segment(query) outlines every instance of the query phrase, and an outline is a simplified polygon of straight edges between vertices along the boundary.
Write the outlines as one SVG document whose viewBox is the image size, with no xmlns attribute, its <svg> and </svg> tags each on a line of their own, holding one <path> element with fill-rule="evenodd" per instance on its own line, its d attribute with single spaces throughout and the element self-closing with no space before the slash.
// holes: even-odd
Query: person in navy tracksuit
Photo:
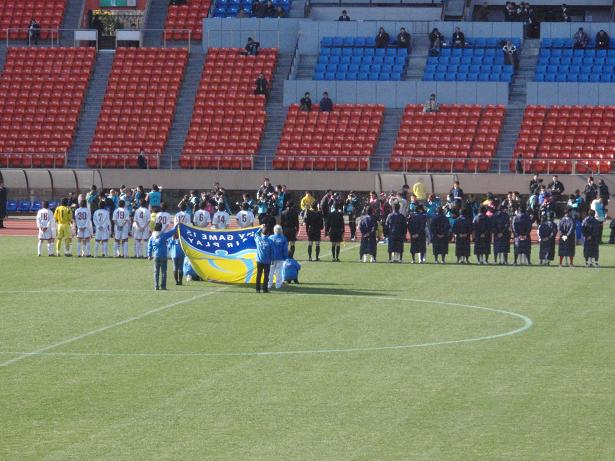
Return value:
<svg viewBox="0 0 615 461">
<path fill-rule="evenodd" d="M 510 238 L 511 234 L 510 229 L 510 217 L 507 211 L 507 206 L 502 205 L 492 218 L 493 244 L 493 248 L 496 264 L 503 265 L 508 264 L 508 255 L 510 252 Z"/>
<path fill-rule="evenodd" d="M 558 228 L 560 235 L 558 248 L 558 252 L 560 261 L 560 266 L 562 266 L 565 258 L 567 259 L 567 265 L 572 266 L 574 265 L 574 258 L 576 250 L 576 221 L 570 216 L 573 210 L 571 206 L 568 206 L 564 217 L 560 220 Z"/>
<path fill-rule="evenodd" d="M 584 238 L 584 259 L 585 257 L 587 267 L 598 267 L 599 251 L 601 232 L 601 224 L 595 217 L 595 210 L 589 210 L 587 217 L 583 220 L 582 227 L 582 231 Z"/>
<path fill-rule="evenodd" d="M 436 264 L 440 263 L 439 258 L 441 256 L 443 265 L 446 262 L 445 259 L 448 252 L 448 247 L 450 235 L 450 224 L 448 219 L 444 216 L 442 208 L 438 207 L 436 211 L 436 215 L 431 219 L 430 230 L 432 238 L 432 248 Z"/>
<path fill-rule="evenodd" d="M 515 246 L 514 263 L 517 264 L 519 259 L 524 263 L 531 265 L 531 242 L 532 218 L 527 214 L 523 208 L 519 208 L 517 211 L 517 215 L 513 218 L 513 230 L 515 238 Z"/>
<path fill-rule="evenodd" d="M 540 244 L 539 251 L 540 265 L 549 265 L 552 260 L 553 262 L 555 255 L 555 243 L 558 230 L 557 226 L 553 221 L 553 212 L 545 212 L 541 221 L 541 223 L 538 229 L 538 235 Z"/>
<path fill-rule="evenodd" d="M 491 249 L 491 236 L 492 232 L 490 219 L 487 215 L 487 206 L 481 206 L 478 215 L 473 219 L 474 252 L 477 258 L 479 264 L 487 264 Z"/>
<path fill-rule="evenodd" d="M 418 205 L 416 208 L 416 212 L 410 215 L 408 219 L 408 231 L 410 235 L 410 251 L 412 258 L 412 263 L 415 263 L 416 254 L 419 253 L 419 263 L 425 263 L 426 245 L 427 232 L 426 234 L 427 218 L 423 205 Z"/>
<path fill-rule="evenodd" d="M 256 245 L 256 257 L 257 265 L 256 286 L 256 290 L 259 294 L 261 290 L 261 282 L 262 284 L 263 292 L 269 292 L 268 288 L 270 268 L 273 254 L 273 246 L 271 241 L 265 233 L 266 226 L 264 223 L 256 232 L 254 237 Z"/>
<path fill-rule="evenodd" d="M 455 236 L 455 254 L 458 264 L 469 264 L 469 259 L 471 251 L 471 246 L 472 224 L 471 220 L 467 218 L 468 214 L 472 214 L 470 209 L 464 209 L 461 215 L 456 219 L 452 229 L 452 231 Z"/>
<path fill-rule="evenodd" d="M 363 216 L 361 216 L 359 224 L 359 229 L 361 233 L 360 252 L 360 260 L 363 262 L 367 262 L 369 257 L 370 262 L 376 262 L 377 248 L 377 234 L 378 224 L 377 220 L 374 216 L 374 212 L 372 207 L 366 206 L 364 210 Z"/>
</svg>

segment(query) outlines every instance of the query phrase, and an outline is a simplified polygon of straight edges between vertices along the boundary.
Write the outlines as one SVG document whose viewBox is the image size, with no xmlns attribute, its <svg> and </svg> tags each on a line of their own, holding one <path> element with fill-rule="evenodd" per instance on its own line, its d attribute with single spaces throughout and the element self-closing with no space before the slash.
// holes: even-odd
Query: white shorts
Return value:
<svg viewBox="0 0 615 461">
<path fill-rule="evenodd" d="M 117 240 L 127 240 L 129 236 L 129 234 L 130 226 L 126 225 L 121 228 L 120 228 L 116 225 L 114 229 L 114 238 Z"/>
<path fill-rule="evenodd" d="M 102 231 L 98 228 L 96 228 L 95 235 L 95 240 L 100 241 L 108 240 L 110 235 L 109 229 L 105 228 Z"/>
<path fill-rule="evenodd" d="M 150 236 L 150 232 L 148 227 L 145 227 L 145 229 L 141 230 L 135 225 L 133 229 L 133 236 L 135 240 L 148 240 Z"/>
<path fill-rule="evenodd" d="M 53 228 L 49 227 L 44 231 L 40 229 L 39 228 L 38 236 L 39 240 L 50 240 L 54 238 L 53 235 L 52 229 Z"/>
<path fill-rule="evenodd" d="M 92 234 L 91 230 L 89 226 L 88 226 L 84 228 L 77 228 L 76 237 L 79 239 L 87 239 L 91 238 Z"/>
</svg>

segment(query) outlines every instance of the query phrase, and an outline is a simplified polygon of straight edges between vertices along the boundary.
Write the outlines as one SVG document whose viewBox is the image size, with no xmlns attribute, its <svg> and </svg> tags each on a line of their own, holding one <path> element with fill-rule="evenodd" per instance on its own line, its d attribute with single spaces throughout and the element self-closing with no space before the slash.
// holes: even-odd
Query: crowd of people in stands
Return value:
<svg viewBox="0 0 615 461">
<path fill-rule="evenodd" d="M 263 226 L 265 236 L 273 234 L 275 225 L 280 226 L 289 246 L 288 255 L 293 258 L 299 230 L 304 227 L 308 242 L 308 260 L 320 260 L 321 239 L 329 237 L 333 261 L 339 261 L 340 248 L 348 230 L 350 242 L 360 239 L 360 258 L 362 262 L 376 261 L 379 244 L 387 245 L 388 261 L 402 262 L 405 244 L 409 241 L 411 260 L 419 264 L 425 262 L 427 245 L 431 244 L 435 263 L 445 263 L 450 243 L 454 243 L 457 263 L 469 264 L 471 243 L 479 264 L 488 264 L 492 251 L 497 264 L 507 265 L 512 246 L 515 264 L 531 263 L 532 230 L 538 233 L 540 263 L 548 266 L 555 256 L 555 244 L 559 242 L 560 265 L 566 262 L 572 266 L 577 244 L 582 244 L 587 265 L 597 265 L 610 195 L 606 182 L 589 177 L 584 190 L 567 195 L 565 186 L 555 175 L 548 184 L 535 174 L 529 184 L 529 199 L 523 200 L 519 192 L 512 191 L 502 198 L 488 192 L 485 197 L 466 196 L 459 183 L 455 182 L 444 200 L 428 192 L 422 182 L 387 193 L 371 192 L 365 196 L 351 192 L 344 194 L 329 190 L 319 199 L 309 191 L 296 200 L 284 185 L 273 185 L 267 177 L 254 194 L 244 193 L 235 202 L 218 182 L 211 190 L 199 193 L 194 190 L 182 197 L 175 210 L 162 200 L 162 189 L 155 184 L 147 193 L 142 186 L 132 189 L 124 186 L 104 192 L 94 187 L 86 194 L 69 194 L 59 207 L 72 212 L 50 210 L 46 201 L 36 217 L 39 230 L 38 255 L 46 240 L 50 256 L 54 254 L 52 244 L 56 239 L 55 256 L 59 255 L 64 240 L 66 256 L 71 255 L 71 240 L 74 235 L 78 241 L 77 256 L 91 256 L 90 239 L 95 239 L 94 255 L 109 256 L 107 242 L 112 239 L 115 257 L 128 257 L 128 235 L 135 239 L 135 257 L 146 257 L 145 245 L 157 223 L 164 234 L 181 222 L 204 228 L 225 229 L 232 225 L 240 227 Z M 615 243 L 615 221 L 611 221 L 610 243 Z M 53 224 L 59 227 L 52 233 Z"/>
</svg>

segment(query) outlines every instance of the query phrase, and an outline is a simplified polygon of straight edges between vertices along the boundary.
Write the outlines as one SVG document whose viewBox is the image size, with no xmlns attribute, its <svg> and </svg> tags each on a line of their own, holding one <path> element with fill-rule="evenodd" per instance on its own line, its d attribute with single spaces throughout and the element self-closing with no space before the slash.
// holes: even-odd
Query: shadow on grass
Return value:
<svg viewBox="0 0 615 461">
<path fill-rule="evenodd" d="M 338 288 L 326 286 L 319 286 L 319 284 L 293 284 L 291 285 L 285 284 L 282 289 L 278 290 L 273 289 L 272 291 L 279 291 L 282 293 L 294 294 L 313 295 L 349 296 L 358 297 L 364 296 L 366 297 L 375 296 L 379 297 L 386 296 L 391 296 L 391 291 L 378 291 L 357 289 Z"/>
</svg>

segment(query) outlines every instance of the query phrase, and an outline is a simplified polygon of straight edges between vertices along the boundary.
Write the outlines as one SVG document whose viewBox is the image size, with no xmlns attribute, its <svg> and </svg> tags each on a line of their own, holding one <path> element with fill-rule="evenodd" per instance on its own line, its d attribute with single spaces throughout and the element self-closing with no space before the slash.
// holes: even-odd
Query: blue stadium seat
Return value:
<svg viewBox="0 0 615 461">
<path fill-rule="evenodd" d="M 555 56 L 560 57 L 562 54 L 562 50 L 560 49 L 552 49 L 551 52 L 551 56 Z"/>
<path fill-rule="evenodd" d="M 335 80 L 335 72 L 326 72 L 325 75 L 325 80 Z"/>
<path fill-rule="evenodd" d="M 571 63 L 571 64 L 576 65 L 581 65 L 583 61 L 583 58 L 578 56 L 573 56 Z"/>
<path fill-rule="evenodd" d="M 324 80 L 325 76 L 325 73 L 323 72 L 316 72 L 314 75 L 314 80 Z"/>
<path fill-rule="evenodd" d="M 362 63 L 362 56 L 352 56 L 351 58 L 351 62 L 352 64 L 356 64 L 358 65 Z"/>
<path fill-rule="evenodd" d="M 379 72 L 370 72 L 369 75 L 369 80 L 373 81 L 378 80 L 379 80 Z"/>
<path fill-rule="evenodd" d="M 387 72 L 383 72 L 379 74 L 379 80 L 383 81 L 387 81 L 391 80 L 391 74 Z"/>
<path fill-rule="evenodd" d="M 440 51 L 440 56 L 450 56 L 451 54 L 451 49 L 449 48 L 442 48 Z"/>
<path fill-rule="evenodd" d="M 400 57 L 406 58 L 408 55 L 408 50 L 404 48 L 399 48 L 397 52 L 397 56 Z"/>
<path fill-rule="evenodd" d="M 338 61 L 342 64 L 349 64 L 351 61 L 351 56 L 345 55 L 344 55 L 340 57 L 340 61 Z"/>
<path fill-rule="evenodd" d="M 338 65 L 337 71 L 340 72 L 347 72 L 350 64 L 342 63 Z"/>
<path fill-rule="evenodd" d="M 598 57 L 607 57 L 607 50 L 601 49 L 599 50 L 595 50 L 595 56 Z"/>
<path fill-rule="evenodd" d="M 402 75 L 402 73 L 400 72 L 395 72 L 391 73 L 391 80 L 396 81 L 401 81 Z"/>
<path fill-rule="evenodd" d="M 467 80 L 470 81 L 477 81 L 479 77 L 479 74 L 474 72 L 469 72 L 467 75 Z"/>
<path fill-rule="evenodd" d="M 6 207 L 7 213 L 13 213 L 17 212 L 18 208 L 18 204 L 17 201 L 12 200 L 8 200 L 6 203 Z"/>
<path fill-rule="evenodd" d="M 376 48 L 375 51 L 375 56 L 385 56 L 386 53 L 386 49 L 384 48 Z"/>
<path fill-rule="evenodd" d="M 357 74 L 358 76 L 357 72 L 351 71 L 349 71 L 346 75 L 346 80 L 356 80 L 358 79 Z"/>
<path fill-rule="evenodd" d="M 468 80 L 468 76 L 467 72 L 458 72 L 457 75 L 457 80 L 460 81 L 466 81 Z"/>
<path fill-rule="evenodd" d="M 478 75 L 478 80 L 481 81 L 489 81 L 489 74 L 483 73 L 482 73 Z"/>
<path fill-rule="evenodd" d="M 435 75 L 433 72 L 429 72 L 424 74 L 423 79 L 425 81 L 432 81 L 435 79 Z"/>
<path fill-rule="evenodd" d="M 393 71 L 393 67 L 392 65 L 384 64 L 383 66 L 382 64 L 381 72 L 387 73 L 391 73 Z"/>
<path fill-rule="evenodd" d="M 23 213 L 28 213 L 30 210 L 32 205 L 30 201 L 28 200 L 23 200 L 19 202 L 18 211 L 18 212 Z"/>
<path fill-rule="evenodd" d="M 385 62 L 385 56 L 383 55 L 377 55 L 373 57 L 372 61 L 373 63 L 382 64 Z"/>
<path fill-rule="evenodd" d="M 364 56 L 373 56 L 375 55 L 375 51 L 374 48 L 367 48 L 365 49 L 364 50 Z"/>
<path fill-rule="evenodd" d="M 471 64 L 469 69 L 471 73 L 479 73 L 480 71 L 480 65 L 477 65 L 473 64 L 472 66 Z"/>
<path fill-rule="evenodd" d="M 434 75 L 434 80 L 439 80 L 437 81 L 445 80 L 445 75 L 447 75 L 443 72 L 436 72 Z"/>
<path fill-rule="evenodd" d="M 357 80 L 368 80 L 368 73 L 366 72 L 359 72 L 357 75 Z"/>
<path fill-rule="evenodd" d="M 397 54 L 397 48 L 387 48 L 386 51 L 385 55 L 388 56 L 396 56 Z"/>
<path fill-rule="evenodd" d="M 590 74 L 589 79 L 590 82 L 600 82 L 601 78 L 601 76 L 596 74 Z"/>
<path fill-rule="evenodd" d="M 365 37 L 354 37 L 353 44 L 356 47 L 361 47 L 365 46 Z"/>
<path fill-rule="evenodd" d="M 555 80 L 555 74 L 546 74 L 545 77 L 545 81 L 550 82 L 554 82 Z"/>
<path fill-rule="evenodd" d="M 462 49 L 460 48 L 453 48 L 451 51 L 451 56 L 461 56 L 462 54 Z"/>
<path fill-rule="evenodd" d="M 488 46 L 487 43 L 487 39 L 483 38 L 476 38 L 472 41 L 474 42 L 473 45 L 475 47 L 483 47 Z"/>
<path fill-rule="evenodd" d="M 559 82 L 566 82 L 567 80 L 567 74 L 563 73 L 560 73 L 556 74 L 556 81 Z"/>
<path fill-rule="evenodd" d="M 367 47 L 371 47 L 375 46 L 375 37 L 371 36 L 373 37 L 365 37 L 365 46 Z"/>
<path fill-rule="evenodd" d="M 336 72 L 337 70 L 337 64 L 327 64 L 325 70 L 325 72 Z"/>
<path fill-rule="evenodd" d="M 347 47 L 342 49 L 342 56 L 346 56 L 348 57 L 352 56 L 353 52 L 353 50 L 351 47 Z"/>
<path fill-rule="evenodd" d="M 568 48 L 563 50 L 562 51 L 562 56 L 571 57 L 573 56 L 573 50 L 572 48 Z"/>
<path fill-rule="evenodd" d="M 470 56 L 462 56 L 461 61 L 462 64 L 471 64 L 472 61 Z"/>
<path fill-rule="evenodd" d="M 601 82 L 609 82 L 609 84 L 612 80 L 611 81 L 612 74 L 606 73 L 602 73 L 600 77 L 601 77 Z"/>
<path fill-rule="evenodd" d="M 372 64 L 370 67 L 370 72 L 373 73 L 380 73 L 382 68 L 382 65 L 380 64 Z"/>
<path fill-rule="evenodd" d="M 551 47 L 554 48 L 563 48 L 565 43 L 563 39 L 559 39 L 555 38 L 557 39 L 552 39 L 552 43 Z"/>
<path fill-rule="evenodd" d="M 335 73 L 335 80 L 346 80 L 346 72 L 341 72 L 339 71 Z"/>
<path fill-rule="evenodd" d="M 579 74 L 577 73 L 570 73 L 566 74 L 566 81 L 569 82 L 577 82 L 579 77 Z"/>
<path fill-rule="evenodd" d="M 578 79 L 579 82 L 588 82 L 589 80 L 589 74 L 579 74 Z"/>
<path fill-rule="evenodd" d="M 369 72 L 370 70 L 370 65 L 368 64 L 361 64 L 359 67 L 359 72 Z"/>
<path fill-rule="evenodd" d="M 349 65 L 348 70 L 349 72 L 353 72 L 355 73 L 359 72 L 359 64 L 354 64 L 354 63 Z"/>
<path fill-rule="evenodd" d="M 36 200 L 32 202 L 32 206 L 30 211 L 34 213 L 38 212 L 41 208 L 42 206 L 41 202 L 42 201 Z"/>
<path fill-rule="evenodd" d="M 543 73 L 536 73 L 535 76 L 534 80 L 538 82 L 541 82 L 545 80 L 545 74 Z"/>
<path fill-rule="evenodd" d="M 341 48 L 337 47 L 335 47 L 331 49 L 331 56 L 341 56 Z"/>
<path fill-rule="evenodd" d="M 321 40 L 321 47 L 329 47 L 333 46 L 333 37 L 323 37 Z"/>
<path fill-rule="evenodd" d="M 363 52 L 364 52 L 363 48 L 362 48 L 357 47 L 352 49 L 352 55 L 355 56 L 363 56 Z"/>
<path fill-rule="evenodd" d="M 338 47 L 344 46 L 343 45 L 343 37 L 341 37 L 335 36 L 337 37 L 333 37 L 333 46 Z"/>
</svg>

